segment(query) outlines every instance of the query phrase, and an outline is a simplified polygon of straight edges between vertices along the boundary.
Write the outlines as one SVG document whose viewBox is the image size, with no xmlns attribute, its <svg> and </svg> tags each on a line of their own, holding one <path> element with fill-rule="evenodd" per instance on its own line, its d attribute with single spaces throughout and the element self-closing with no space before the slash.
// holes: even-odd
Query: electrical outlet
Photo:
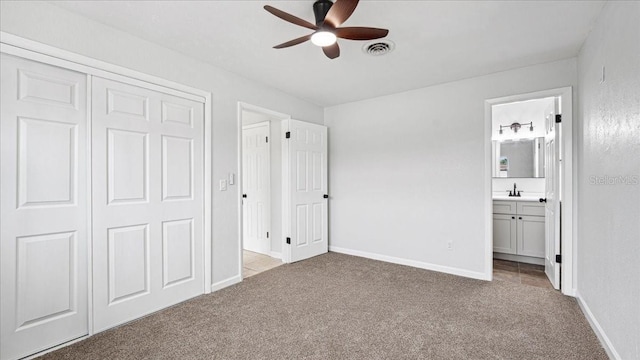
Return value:
<svg viewBox="0 0 640 360">
<path fill-rule="evenodd" d="M 447 244 L 447 249 L 451 251 L 452 249 L 453 251 L 453 241 L 448 241 Z"/>
</svg>

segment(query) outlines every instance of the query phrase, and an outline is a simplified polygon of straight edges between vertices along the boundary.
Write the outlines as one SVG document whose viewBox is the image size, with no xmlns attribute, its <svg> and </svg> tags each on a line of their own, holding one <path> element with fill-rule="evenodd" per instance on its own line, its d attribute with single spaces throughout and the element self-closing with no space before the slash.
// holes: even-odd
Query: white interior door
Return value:
<svg viewBox="0 0 640 360">
<path fill-rule="evenodd" d="M 269 145 L 270 121 L 255 124 L 242 127 L 242 151 L 243 181 L 242 185 L 243 199 L 243 247 L 247 250 L 270 255 L 271 248 L 269 236 L 270 228 L 270 150 Z"/>
<path fill-rule="evenodd" d="M 203 270 L 203 104 L 194 101 L 102 78 L 94 78 L 92 90 L 92 117 L 93 245 L 94 328 L 96 332 L 136 318 L 203 293 L 204 289 Z"/>
<path fill-rule="evenodd" d="M 292 262 L 298 261 L 328 252 L 328 201 L 327 184 L 328 180 L 327 167 L 327 130 L 325 126 L 294 120 L 283 120 L 283 177 L 285 181 L 284 188 L 284 221 L 283 232 L 287 239 L 283 251 L 285 261 Z"/>
<path fill-rule="evenodd" d="M 86 136 L 86 75 L 71 71 L 3 54 L 1 58 L 1 87 L 0 158 L 1 176 L 0 195 L 1 251 L 0 258 L 1 280 L 0 313 L 1 317 L 0 358 L 5 359 L 19 358 L 88 334 L 87 289 L 88 229 L 87 181 Z"/>
<path fill-rule="evenodd" d="M 556 255 L 560 255 L 560 208 L 559 187 L 559 149 L 559 141 L 560 137 L 559 124 L 555 123 L 556 107 L 554 106 L 547 111 L 546 124 L 545 149 L 545 197 L 546 201 L 545 206 L 545 272 L 555 289 L 560 289 L 560 264 L 556 262 Z"/>
</svg>

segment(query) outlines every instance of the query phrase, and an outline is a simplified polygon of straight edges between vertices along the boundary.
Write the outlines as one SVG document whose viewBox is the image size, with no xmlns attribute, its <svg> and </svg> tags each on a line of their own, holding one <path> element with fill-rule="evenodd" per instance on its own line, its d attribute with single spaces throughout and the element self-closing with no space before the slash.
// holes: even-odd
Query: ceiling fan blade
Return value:
<svg viewBox="0 0 640 360">
<path fill-rule="evenodd" d="M 311 37 L 311 35 L 306 35 L 301 37 L 300 37 L 281 44 L 274 46 L 275 49 L 279 49 L 288 47 L 292 46 L 308 41 Z"/>
<path fill-rule="evenodd" d="M 337 43 L 332 44 L 334 45 L 326 46 L 322 48 L 324 53 L 328 58 L 333 59 L 339 57 L 340 53 L 340 49 Z"/>
<path fill-rule="evenodd" d="M 335 28 L 339 26 L 344 22 L 351 16 L 355 9 L 358 4 L 359 0 L 336 0 L 334 4 L 331 7 L 324 19 L 324 23 L 328 24 Z"/>
<path fill-rule="evenodd" d="M 342 28 L 337 28 L 334 32 L 337 37 L 346 39 L 355 40 L 369 40 L 381 38 L 385 37 L 388 33 L 387 29 L 374 28 L 366 27 L 344 27 Z"/>
<path fill-rule="evenodd" d="M 297 25 L 308 28 L 312 30 L 317 30 L 318 28 L 317 26 L 307 21 L 285 12 L 268 5 L 264 5 L 264 9 L 274 15 L 284 20 Z"/>
</svg>

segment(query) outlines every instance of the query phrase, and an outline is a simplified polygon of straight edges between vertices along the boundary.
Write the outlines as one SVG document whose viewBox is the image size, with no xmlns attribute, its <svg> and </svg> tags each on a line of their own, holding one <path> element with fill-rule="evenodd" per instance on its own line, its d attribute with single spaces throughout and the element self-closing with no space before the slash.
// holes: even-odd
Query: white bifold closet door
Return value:
<svg viewBox="0 0 640 360">
<path fill-rule="evenodd" d="M 88 334 L 88 223 L 86 137 L 87 113 L 86 100 L 87 78 L 83 74 L 3 54 L 1 58 L 1 74 L 0 169 L 0 225 L 1 230 L 0 255 L 1 282 L 0 289 L 0 314 L 1 320 L 0 359 L 19 358 Z"/>
<path fill-rule="evenodd" d="M 203 103 L 102 78 L 94 78 L 92 85 L 92 164 L 94 312 L 94 330 L 99 331 L 131 320 L 198 295 L 204 293 L 203 262 Z"/>
</svg>

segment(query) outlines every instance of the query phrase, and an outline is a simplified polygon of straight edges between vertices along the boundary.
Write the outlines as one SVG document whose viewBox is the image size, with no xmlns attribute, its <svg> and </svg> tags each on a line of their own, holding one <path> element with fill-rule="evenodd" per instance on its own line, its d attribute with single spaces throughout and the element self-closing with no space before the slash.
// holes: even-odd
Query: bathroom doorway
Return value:
<svg viewBox="0 0 640 360">
<path fill-rule="evenodd" d="M 488 180 L 487 219 L 488 236 L 487 261 L 492 279 L 561 290 L 565 294 L 573 295 L 573 201 L 572 195 L 573 157 L 571 134 L 571 87 L 488 100 L 486 106 Z"/>
</svg>

